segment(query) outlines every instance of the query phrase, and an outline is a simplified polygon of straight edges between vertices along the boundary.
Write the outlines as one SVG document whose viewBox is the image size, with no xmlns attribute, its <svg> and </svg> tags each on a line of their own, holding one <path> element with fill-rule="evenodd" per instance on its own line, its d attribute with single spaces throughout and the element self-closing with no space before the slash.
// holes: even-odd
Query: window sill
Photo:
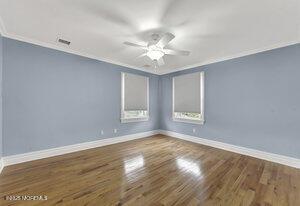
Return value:
<svg viewBox="0 0 300 206">
<path fill-rule="evenodd" d="M 205 121 L 203 120 L 195 120 L 189 119 L 177 118 L 173 118 L 173 121 L 180 122 L 189 123 L 194 124 L 198 124 L 203 125 Z"/>
<path fill-rule="evenodd" d="M 124 118 L 122 119 L 121 117 L 121 123 L 126 123 L 135 122 L 139 122 L 148 121 L 149 119 L 149 117 L 143 117 L 141 118 Z"/>
</svg>

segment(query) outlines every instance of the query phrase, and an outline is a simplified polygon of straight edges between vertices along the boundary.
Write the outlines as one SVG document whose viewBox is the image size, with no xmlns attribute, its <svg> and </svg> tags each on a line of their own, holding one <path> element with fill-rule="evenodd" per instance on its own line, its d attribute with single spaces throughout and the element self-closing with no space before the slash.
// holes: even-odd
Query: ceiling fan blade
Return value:
<svg viewBox="0 0 300 206">
<path fill-rule="evenodd" d="M 147 48 L 146 46 L 133 43 L 129 42 L 124 42 L 125 45 L 136 47 L 144 49 L 148 49 Z"/>
<path fill-rule="evenodd" d="M 165 33 L 167 34 L 164 34 L 156 44 L 156 46 L 163 48 L 173 39 L 176 37 L 174 35 L 170 33 Z"/>
<path fill-rule="evenodd" d="M 191 9 L 195 9 L 194 6 L 191 7 L 190 5 L 195 5 L 194 2 L 197 2 L 197 0 L 184 0 L 186 1 L 178 0 L 169 0 L 165 6 L 163 10 L 160 18 L 160 22 L 168 27 L 175 27 L 187 25 L 190 21 L 190 16 L 193 14 L 189 12 Z"/>
<path fill-rule="evenodd" d="M 161 58 L 157 60 L 157 62 L 159 66 L 163 66 L 165 63 L 163 57 L 161 57 Z"/>
<path fill-rule="evenodd" d="M 116 8 L 110 6 L 104 1 L 87 1 L 83 3 L 84 2 L 78 1 L 74 1 L 74 4 L 77 5 L 79 11 L 80 10 L 84 9 L 84 12 L 95 17 L 99 17 L 104 21 L 108 22 L 108 23 L 123 27 L 124 28 L 134 31 L 137 29 L 134 23 L 134 21 L 128 17 L 128 15 L 121 10 L 116 11 Z"/>
<path fill-rule="evenodd" d="M 190 51 L 175 50 L 168 49 L 164 49 L 164 53 L 169 55 L 173 55 L 188 56 L 190 53 Z"/>
<path fill-rule="evenodd" d="M 144 53 L 140 55 L 136 58 L 141 58 L 142 57 L 147 56 L 147 53 Z"/>
</svg>

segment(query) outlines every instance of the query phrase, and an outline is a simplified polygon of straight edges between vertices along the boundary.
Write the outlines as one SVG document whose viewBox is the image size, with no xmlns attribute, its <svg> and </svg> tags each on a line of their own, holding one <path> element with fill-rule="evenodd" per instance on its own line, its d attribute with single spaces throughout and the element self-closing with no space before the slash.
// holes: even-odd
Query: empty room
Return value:
<svg viewBox="0 0 300 206">
<path fill-rule="evenodd" d="M 0 0 L 0 206 L 199 206 L 300 206 L 300 0 L 109 0 Z"/>
</svg>

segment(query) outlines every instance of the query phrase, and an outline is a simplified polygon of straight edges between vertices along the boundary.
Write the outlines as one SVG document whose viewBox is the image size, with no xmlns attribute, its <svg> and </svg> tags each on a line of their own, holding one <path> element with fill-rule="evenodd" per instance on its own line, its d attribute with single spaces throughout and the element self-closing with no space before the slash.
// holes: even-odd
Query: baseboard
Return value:
<svg viewBox="0 0 300 206">
<path fill-rule="evenodd" d="M 155 130 L 153 131 L 145 132 L 122 136 L 110 138 L 102 139 L 94 141 L 60 147 L 37 151 L 27 153 L 8 156 L 2 157 L 0 160 L 0 174 L 5 165 L 6 166 L 16 164 L 24 162 L 30 161 L 61 155 L 74 152 L 93 148 L 119 143 L 128 141 L 148 137 L 157 134 L 161 134 L 177 138 L 188 141 L 213 147 L 237 153 L 261 159 L 282 164 L 296 168 L 300 168 L 300 159 L 298 159 L 286 156 L 261 151 L 234 145 L 220 142 L 183 134 L 170 131 L 162 130 Z"/>
<path fill-rule="evenodd" d="M 127 135 L 97 140 L 95 141 L 87 142 L 76 144 L 60 147 L 43 150 L 26 153 L 8 156 L 3 157 L 2 167 L 6 166 L 20 163 L 30 161 L 46 158 L 65 154 L 83 150 L 99 147 L 114 144 L 132 140 L 137 139 L 148 137 L 159 133 L 159 131 L 155 130 L 154 131 L 150 131 L 146 132 Z"/>
<path fill-rule="evenodd" d="M 0 158 L 0 175 L 4 167 L 3 158 Z"/>
<path fill-rule="evenodd" d="M 196 143 L 205 145 L 237 153 L 257 158 L 277 163 L 300 169 L 300 159 L 298 159 L 290 157 L 262 151 L 257 150 L 243 147 L 225 143 L 220 142 L 206 139 L 197 137 L 195 136 L 187 135 L 170 131 L 162 130 L 160 130 L 159 133 L 164 135 L 181 139 L 189 141 Z"/>
</svg>

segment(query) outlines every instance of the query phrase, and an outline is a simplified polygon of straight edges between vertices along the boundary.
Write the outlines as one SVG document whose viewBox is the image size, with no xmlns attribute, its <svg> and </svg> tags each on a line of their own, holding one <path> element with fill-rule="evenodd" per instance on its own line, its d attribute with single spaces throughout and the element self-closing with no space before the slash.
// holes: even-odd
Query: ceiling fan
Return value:
<svg viewBox="0 0 300 206">
<path fill-rule="evenodd" d="M 173 34 L 169 33 L 165 33 L 165 34 L 161 36 L 158 34 L 152 34 L 151 39 L 152 37 L 152 41 L 147 44 L 146 46 L 134 43 L 128 42 L 124 42 L 125 45 L 136 47 L 145 50 L 145 53 L 144 53 L 138 57 L 142 57 L 147 56 L 154 62 L 156 68 L 165 64 L 163 56 L 168 55 L 174 55 L 187 56 L 191 53 L 189 51 L 175 50 L 171 49 L 167 49 L 165 48 L 168 43 L 176 37 Z"/>
</svg>

